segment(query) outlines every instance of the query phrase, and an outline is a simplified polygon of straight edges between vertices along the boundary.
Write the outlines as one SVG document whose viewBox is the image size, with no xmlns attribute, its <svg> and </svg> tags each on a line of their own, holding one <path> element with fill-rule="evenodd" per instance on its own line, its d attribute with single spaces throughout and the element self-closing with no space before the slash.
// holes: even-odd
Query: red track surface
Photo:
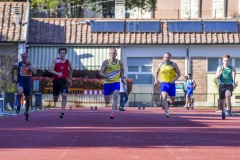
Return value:
<svg viewBox="0 0 240 160">
<path fill-rule="evenodd" d="M 182 108 L 170 108 L 171 118 L 166 119 L 161 108 L 146 108 L 146 110 L 137 110 L 137 108 L 126 108 L 127 112 L 122 112 L 118 111 L 114 120 L 109 119 L 110 108 L 100 108 L 97 110 L 91 110 L 88 108 L 79 108 L 66 111 L 64 119 L 58 118 L 59 109 L 54 109 L 30 113 L 30 122 L 25 122 L 23 114 L 4 118 L 0 118 L 0 160 L 184 160 L 238 160 L 240 148 L 240 117 L 227 117 L 226 120 L 221 120 L 220 113 L 216 113 L 214 109 L 204 109 L 186 110 Z"/>
</svg>

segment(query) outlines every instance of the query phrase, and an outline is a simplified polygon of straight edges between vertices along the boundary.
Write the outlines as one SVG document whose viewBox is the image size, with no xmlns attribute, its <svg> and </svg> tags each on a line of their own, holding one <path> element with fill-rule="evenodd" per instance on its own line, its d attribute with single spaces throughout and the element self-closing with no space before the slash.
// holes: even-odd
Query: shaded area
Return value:
<svg viewBox="0 0 240 160">
<path fill-rule="evenodd" d="M 175 148 L 192 146 L 194 147 L 203 146 L 224 146 L 233 148 L 240 146 L 240 126 L 239 117 L 228 117 L 224 122 L 219 115 L 212 110 L 197 109 L 193 111 L 188 111 L 181 108 L 171 108 L 171 119 L 166 119 L 161 109 L 157 108 L 148 108 L 144 111 L 139 111 L 135 108 L 127 108 L 127 112 L 117 112 L 117 117 L 113 120 L 109 120 L 110 108 L 101 108 L 92 111 L 88 108 L 81 108 L 79 109 L 67 110 L 64 120 L 58 118 L 59 109 L 55 109 L 31 113 L 31 117 L 30 122 L 25 122 L 22 114 L 12 117 L 8 117 L 0 120 L 1 129 L 0 130 L 0 140 L 1 138 L 0 148 L 4 149 L 9 148 L 58 148 L 71 146 L 72 147 L 115 147 L 150 148 L 170 146 Z"/>
</svg>

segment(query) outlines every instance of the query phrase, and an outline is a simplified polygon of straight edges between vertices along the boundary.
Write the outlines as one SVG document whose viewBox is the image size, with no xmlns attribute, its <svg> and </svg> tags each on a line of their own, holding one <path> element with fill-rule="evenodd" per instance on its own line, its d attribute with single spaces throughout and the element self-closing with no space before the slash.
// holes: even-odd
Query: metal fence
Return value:
<svg viewBox="0 0 240 160">
<path fill-rule="evenodd" d="M 95 104 L 105 105 L 103 90 L 93 90 L 79 89 L 69 88 L 69 92 L 67 100 L 67 102 L 71 103 L 74 105 L 79 106 Z M 133 93 L 129 94 L 129 99 L 126 105 L 126 106 L 133 107 L 137 107 L 141 106 L 148 107 L 161 107 L 162 105 L 162 101 L 161 94 L 159 93 Z M 216 93 L 195 93 L 193 98 L 194 98 L 195 107 L 196 106 L 208 106 L 217 107 L 218 105 L 218 94 Z M 43 95 L 43 99 L 44 103 L 50 105 L 51 102 L 53 102 L 52 88 L 47 88 L 46 90 L 45 88 L 45 92 Z M 182 107 L 185 103 L 185 99 L 184 94 L 177 94 L 176 97 L 176 101 L 174 105 L 174 106 L 178 106 Z M 240 93 L 234 93 L 232 97 L 232 106 L 240 106 Z M 61 95 L 58 100 L 61 101 Z"/>
</svg>

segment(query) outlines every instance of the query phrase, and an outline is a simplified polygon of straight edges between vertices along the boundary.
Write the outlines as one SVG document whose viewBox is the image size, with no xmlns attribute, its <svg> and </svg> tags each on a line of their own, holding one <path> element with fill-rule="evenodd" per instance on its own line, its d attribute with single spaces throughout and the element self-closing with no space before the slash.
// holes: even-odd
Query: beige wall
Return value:
<svg viewBox="0 0 240 160">
<path fill-rule="evenodd" d="M 178 18 L 180 14 L 179 11 L 180 13 L 180 0 L 167 0 L 167 3 L 166 0 L 158 0 L 157 3 L 157 10 L 155 12 L 155 17 L 153 18 Z"/>
<path fill-rule="evenodd" d="M 212 18 L 213 16 L 212 12 L 213 4 L 211 0 L 202 0 L 201 11 L 201 17 L 204 18 Z"/>
<path fill-rule="evenodd" d="M 239 0 L 228 0 L 227 11 L 227 17 L 233 17 L 234 14 L 238 15 L 239 13 L 238 14 L 239 6 Z"/>
</svg>

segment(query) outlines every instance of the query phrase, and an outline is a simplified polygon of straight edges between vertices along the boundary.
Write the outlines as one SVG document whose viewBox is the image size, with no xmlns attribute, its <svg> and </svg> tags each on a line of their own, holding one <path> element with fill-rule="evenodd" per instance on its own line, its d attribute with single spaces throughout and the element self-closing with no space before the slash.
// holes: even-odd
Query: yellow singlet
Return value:
<svg viewBox="0 0 240 160">
<path fill-rule="evenodd" d="M 109 75 L 109 79 L 105 79 L 104 82 L 105 83 L 110 83 L 119 82 L 120 76 L 120 67 L 121 69 L 120 65 L 120 61 L 118 59 L 116 64 L 112 64 L 108 58 L 108 66 L 105 72 L 105 74 L 108 74 Z"/>
<path fill-rule="evenodd" d="M 172 81 L 176 76 L 176 73 L 172 65 L 172 62 L 171 62 L 167 65 L 164 61 L 161 67 L 160 74 L 161 72 L 161 78 L 162 82 L 164 82 L 168 83 Z"/>
</svg>

